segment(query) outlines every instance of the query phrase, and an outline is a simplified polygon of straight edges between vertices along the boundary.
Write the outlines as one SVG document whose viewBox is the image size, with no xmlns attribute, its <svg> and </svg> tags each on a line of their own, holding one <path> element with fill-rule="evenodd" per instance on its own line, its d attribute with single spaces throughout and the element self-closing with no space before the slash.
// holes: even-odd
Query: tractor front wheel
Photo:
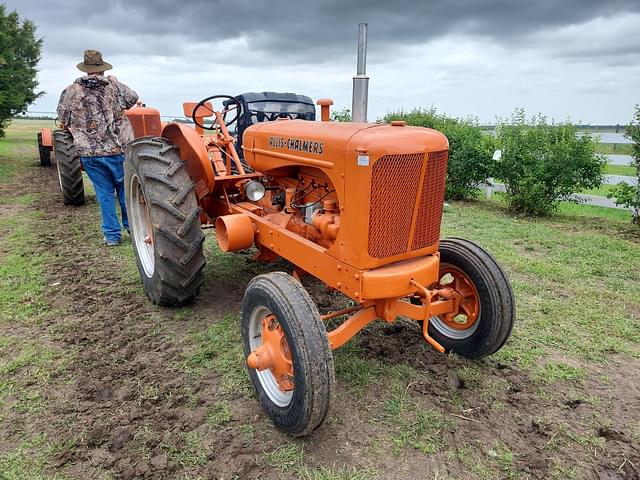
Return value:
<svg viewBox="0 0 640 480">
<path fill-rule="evenodd" d="M 447 287 L 452 288 L 459 294 L 460 304 L 458 311 L 450 318 L 436 316 L 429 318 L 429 334 L 448 350 L 469 358 L 480 358 L 494 353 L 503 346 L 511 332 L 515 318 L 515 305 L 514 296 L 508 278 L 492 256 L 480 246 L 468 240 L 457 238 L 447 238 L 440 241 L 440 275 L 439 284 L 433 287 L 440 288 Z"/>
<path fill-rule="evenodd" d="M 300 436 L 308 434 L 321 425 L 327 416 L 335 381 L 334 376 L 333 358 L 326 331 L 316 306 L 302 285 L 285 272 L 275 272 L 255 277 L 246 289 L 242 304 L 241 330 L 244 350 L 251 379 L 261 404 L 276 426 L 291 435 Z"/>
<path fill-rule="evenodd" d="M 169 306 L 180 306 L 191 302 L 197 294 L 203 282 L 203 270 L 205 263 L 203 252 L 204 237 L 200 225 L 200 212 L 192 181 L 183 162 L 178 155 L 178 148 L 165 139 L 145 137 L 135 140 L 129 145 L 125 167 L 125 183 L 126 205 L 129 218 L 131 236 L 138 268 L 146 294 L 154 304 Z"/>
<path fill-rule="evenodd" d="M 68 130 L 53 130 L 53 136 L 56 164 L 60 188 L 63 198 L 64 205 L 70 205 L 79 206 L 84 204 L 84 190 L 81 161 L 76 152 L 72 135 Z"/>
</svg>

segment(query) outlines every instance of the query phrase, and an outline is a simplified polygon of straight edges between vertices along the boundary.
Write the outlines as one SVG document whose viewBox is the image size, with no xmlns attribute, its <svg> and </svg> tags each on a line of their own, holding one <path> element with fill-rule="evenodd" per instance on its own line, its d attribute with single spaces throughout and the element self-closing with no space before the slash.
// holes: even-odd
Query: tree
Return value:
<svg viewBox="0 0 640 480">
<path fill-rule="evenodd" d="M 42 40 L 36 38 L 36 27 L 30 20 L 21 20 L 16 12 L 6 14 L 6 7 L 0 3 L 0 137 L 4 137 L 4 130 L 10 118 L 22 112 L 45 92 L 35 92 L 38 85 L 36 77 L 37 73 L 36 67 L 40 59 L 41 54 Z"/>
<path fill-rule="evenodd" d="M 615 201 L 617 205 L 622 205 L 632 210 L 632 222 L 640 226 L 640 105 L 635 105 L 635 110 L 634 117 L 629 125 L 626 127 L 625 136 L 634 142 L 632 149 L 632 162 L 636 168 L 637 183 L 633 186 L 623 182 L 618 184 L 608 195 L 609 198 L 616 197 Z"/>
<path fill-rule="evenodd" d="M 503 121 L 497 126 L 496 137 L 498 147 L 502 153 L 497 169 L 496 176 L 505 182 L 506 190 L 506 198 L 512 210 L 530 215 L 548 215 L 556 209 L 560 200 L 578 201 L 573 194 L 584 189 L 600 187 L 602 180 L 602 170 L 606 161 L 603 155 L 596 153 L 598 140 L 588 133 L 579 134 L 575 125 L 568 122 L 557 124 L 548 124 L 545 117 L 540 114 L 528 122 L 523 109 L 515 111 L 510 121 Z"/>
</svg>

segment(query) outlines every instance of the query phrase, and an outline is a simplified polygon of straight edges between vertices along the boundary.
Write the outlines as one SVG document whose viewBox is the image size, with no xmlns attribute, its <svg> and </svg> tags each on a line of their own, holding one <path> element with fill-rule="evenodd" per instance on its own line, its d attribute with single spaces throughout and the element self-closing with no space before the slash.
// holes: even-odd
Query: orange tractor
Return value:
<svg viewBox="0 0 640 480">
<path fill-rule="evenodd" d="M 431 129 L 410 127 L 399 121 L 390 124 L 329 122 L 329 100 L 319 100 L 323 122 L 299 120 L 286 113 L 244 129 L 241 156 L 228 129 L 244 108 L 234 96 L 213 96 L 196 103 L 184 103 L 185 114 L 193 118 L 196 128 L 180 123 L 162 123 L 157 110 L 140 106 L 127 112 L 137 137 L 128 147 L 125 175 L 127 205 L 138 268 L 147 295 L 155 304 L 178 306 L 194 300 L 203 282 L 204 255 L 202 225 L 214 225 L 219 248 L 225 253 L 254 248 L 256 260 L 271 261 L 282 257 L 295 266 L 292 273 L 276 272 L 259 275 L 249 282 L 242 301 L 241 332 L 248 372 L 264 409 L 278 427 L 293 435 L 307 435 L 322 424 L 327 415 L 334 386 L 333 349 L 339 348 L 372 321 L 394 322 L 399 316 L 420 322 L 423 338 L 439 352 L 452 351 L 472 359 L 495 353 L 510 336 L 515 314 L 513 293 L 506 275 L 490 254 L 474 243 L 460 238 L 439 239 L 448 155 L 447 137 Z M 311 275 L 351 299 L 353 307 L 321 313 L 299 280 L 302 275 Z M 344 318 L 337 328 L 327 331 L 324 320 Z"/>
</svg>

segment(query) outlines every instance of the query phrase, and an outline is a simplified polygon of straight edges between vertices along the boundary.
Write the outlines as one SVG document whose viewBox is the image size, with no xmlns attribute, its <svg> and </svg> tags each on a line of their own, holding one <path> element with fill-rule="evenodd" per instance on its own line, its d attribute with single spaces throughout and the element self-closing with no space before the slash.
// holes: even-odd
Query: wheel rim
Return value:
<svg viewBox="0 0 640 480">
<path fill-rule="evenodd" d="M 145 274 L 149 279 L 153 276 L 155 268 L 155 245 L 150 215 L 145 195 L 137 175 L 133 174 L 130 183 L 131 200 L 128 206 L 132 239 Z"/>
<path fill-rule="evenodd" d="M 442 316 L 434 316 L 429 319 L 430 324 L 441 334 L 452 339 L 461 340 L 468 338 L 477 330 L 479 324 L 480 310 L 480 304 L 479 295 L 475 286 L 471 279 L 459 268 L 450 264 L 443 263 L 440 267 L 439 280 L 437 288 L 452 288 L 460 295 L 461 299 L 458 311 L 453 314 L 449 320 Z"/>
<path fill-rule="evenodd" d="M 249 345 L 251 353 L 269 346 L 276 359 L 272 368 L 267 368 L 260 370 L 256 368 L 255 372 L 262 388 L 269 400 L 279 407 L 284 408 L 291 403 L 293 395 L 293 371 L 290 352 L 287 341 L 281 326 L 271 311 L 264 306 L 256 306 L 251 313 L 249 320 Z M 289 384 L 289 388 L 285 390 L 282 383 Z M 283 382 L 282 377 L 285 373 L 288 378 Z M 282 379 L 279 383 L 276 374 Z"/>
<path fill-rule="evenodd" d="M 59 187 L 61 192 L 63 192 L 63 189 L 61 175 L 59 163 L 60 162 L 56 161 L 56 166 L 57 174 L 59 182 Z"/>
</svg>

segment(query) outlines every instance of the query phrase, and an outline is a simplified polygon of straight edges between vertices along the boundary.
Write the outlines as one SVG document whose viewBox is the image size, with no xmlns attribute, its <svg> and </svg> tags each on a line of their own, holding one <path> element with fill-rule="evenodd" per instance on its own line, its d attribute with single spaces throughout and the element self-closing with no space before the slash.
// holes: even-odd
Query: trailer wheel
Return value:
<svg viewBox="0 0 640 480">
<path fill-rule="evenodd" d="M 53 139 L 55 152 L 56 164 L 60 188 L 63 196 L 63 201 L 65 205 L 70 205 L 79 206 L 84 204 L 84 190 L 81 161 L 76 152 L 72 135 L 68 130 L 53 130 Z"/>
<path fill-rule="evenodd" d="M 458 314 L 448 321 L 444 317 L 436 316 L 429 318 L 429 334 L 448 350 L 469 358 L 480 358 L 494 353 L 503 346 L 511 332 L 515 318 L 515 304 L 513 292 L 506 274 L 488 252 L 478 245 L 468 240 L 457 238 L 447 238 L 440 241 L 440 286 L 453 288 L 463 296 Z"/>
<path fill-rule="evenodd" d="M 325 328 L 316 306 L 302 285 L 285 272 L 274 272 L 255 277 L 246 289 L 242 304 L 242 317 L 241 328 L 244 351 L 251 379 L 261 404 L 276 426 L 288 433 L 297 436 L 309 434 L 323 423 L 328 413 L 335 380 L 332 354 Z"/>
<path fill-rule="evenodd" d="M 192 182 L 185 165 L 178 155 L 178 148 L 162 137 L 153 138 L 147 137 L 135 140 L 129 145 L 125 165 L 125 194 L 131 234 L 137 265 L 146 294 L 154 304 L 166 306 L 179 306 L 192 302 L 198 293 L 203 281 L 203 269 L 206 263 L 203 251 L 204 236 L 200 226 L 200 211 Z"/>
<path fill-rule="evenodd" d="M 51 147 L 43 146 L 42 141 L 42 134 L 40 131 L 37 135 L 38 147 L 40 163 L 40 166 L 47 167 L 51 166 Z"/>
</svg>

